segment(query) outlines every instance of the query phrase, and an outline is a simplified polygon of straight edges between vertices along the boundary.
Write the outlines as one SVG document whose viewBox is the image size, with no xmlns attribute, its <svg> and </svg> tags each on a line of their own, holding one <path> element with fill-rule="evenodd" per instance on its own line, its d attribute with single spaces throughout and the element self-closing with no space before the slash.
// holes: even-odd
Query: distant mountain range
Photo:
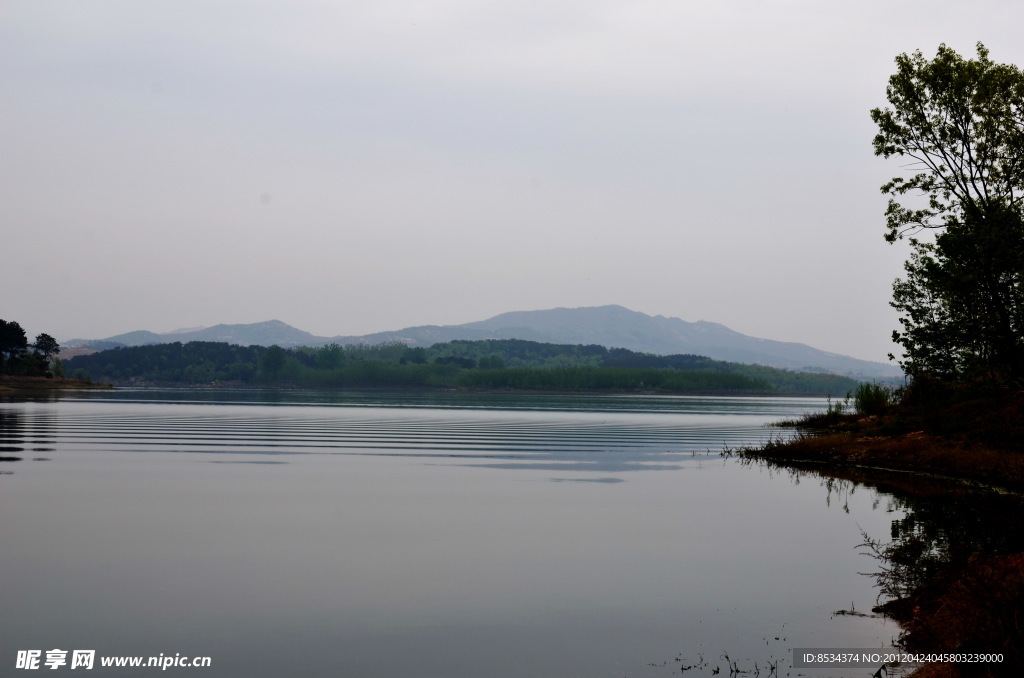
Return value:
<svg viewBox="0 0 1024 678">
<path fill-rule="evenodd" d="M 679 354 L 703 355 L 718 360 L 759 364 L 799 371 L 826 372 L 866 379 L 887 379 L 901 377 L 900 368 L 890 364 L 862 360 L 816 349 L 804 344 L 760 339 L 736 332 L 720 324 L 702 321 L 692 322 L 661 316 L 652 316 L 615 305 L 568 309 L 568 308 L 504 313 L 486 320 L 459 325 L 414 327 L 359 336 L 318 337 L 277 320 L 248 324 L 224 325 L 161 334 L 145 331 L 137 331 L 97 340 L 68 340 L 65 344 L 100 349 L 174 342 L 205 341 L 227 342 L 241 345 L 320 346 L 330 343 L 340 344 L 398 342 L 414 347 L 461 339 L 521 339 L 560 344 L 594 344 L 662 355 Z"/>
</svg>

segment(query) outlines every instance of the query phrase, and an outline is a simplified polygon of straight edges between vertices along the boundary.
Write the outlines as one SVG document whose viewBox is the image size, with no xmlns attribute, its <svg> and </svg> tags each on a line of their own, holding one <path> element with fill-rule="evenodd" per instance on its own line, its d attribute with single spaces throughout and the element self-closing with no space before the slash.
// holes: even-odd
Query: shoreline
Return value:
<svg viewBox="0 0 1024 678">
<path fill-rule="evenodd" d="M 205 391 L 214 390 L 269 390 L 372 393 L 387 392 L 436 393 L 497 394 L 522 395 L 609 395 L 723 397 L 819 398 L 826 398 L 828 394 L 811 392 L 782 392 L 766 391 L 710 390 L 681 391 L 659 390 L 595 389 L 588 390 L 492 388 L 457 386 L 358 386 L 287 383 L 265 384 L 241 382 L 221 382 L 198 384 L 139 382 L 116 382 L 114 383 L 84 385 L 80 388 L 128 389 L 132 388 Z M 0 392 L 3 384 L 0 380 Z M 54 387 L 59 388 L 76 388 L 72 387 Z"/>
<path fill-rule="evenodd" d="M 97 384 L 64 377 L 55 377 L 51 378 L 41 377 L 2 375 L 0 379 L 0 395 L 7 395 L 59 390 L 84 390 L 113 389 L 111 384 Z"/>
<path fill-rule="evenodd" d="M 739 456 L 759 459 L 785 466 L 810 470 L 819 469 L 834 475 L 844 469 L 858 469 L 877 476 L 892 474 L 943 480 L 978 489 L 990 489 L 1024 495 L 1024 455 L 1016 452 L 1001 450 L 980 443 L 966 444 L 961 441 L 952 441 L 921 431 L 902 434 L 865 436 L 852 431 L 800 436 L 792 440 L 772 441 L 760 448 L 739 450 Z"/>
</svg>

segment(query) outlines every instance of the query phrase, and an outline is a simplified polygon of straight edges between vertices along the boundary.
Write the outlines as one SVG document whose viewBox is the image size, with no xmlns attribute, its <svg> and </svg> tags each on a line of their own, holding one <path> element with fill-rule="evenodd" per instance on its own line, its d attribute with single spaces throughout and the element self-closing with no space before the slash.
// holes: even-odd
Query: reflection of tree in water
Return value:
<svg viewBox="0 0 1024 678">
<path fill-rule="evenodd" d="M 1024 551 L 1024 504 L 1019 497 L 992 492 L 968 494 L 964 492 L 959 495 L 931 496 L 921 497 L 892 495 L 893 507 L 906 513 L 903 517 L 894 519 L 891 524 L 891 542 L 885 543 L 874 540 L 865 534 L 864 548 L 879 561 L 880 569 L 874 573 L 880 589 L 880 598 L 904 599 L 929 581 L 950 571 L 964 568 L 975 554 L 990 556 L 1007 555 Z"/>
<path fill-rule="evenodd" d="M 0 406 L 0 462 L 9 462 L 22 461 L 25 452 L 46 452 L 54 449 L 48 446 L 54 444 L 53 419 L 47 414 L 29 414 Z M 0 473 L 9 475 L 14 472 L 5 467 Z M 32 457 L 36 459 L 46 459 L 42 457 Z"/>
<path fill-rule="evenodd" d="M 20 461 L 21 457 L 15 455 L 25 450 L 23 444 L 24 440 L 19 415 L 16 411 L 0 408 L 0 461 Z"/>
<path fill-rule="evenodd" d="M 845 478 L 823 477 L 815 472 L 787 469 L 795 481 L 814 476 L 826 490 L 826 502 L 845 508 L 848 498 L 863 484 L 879 491 L 888 503 L 886 510 L 903 513 L 892 521 L 890 539 L 887 543 L 863 533 L 862 551 L 875 559 L 877 566 L 873 572 L 882 605 L 875 609 L 899 621 L 904 629 L 900 644 L 910 652 L 1002 653 L 1003 663 L 944 665 L 929 668 L 928 676 L 985 676 L 1024 675 L 1024 511 L 1024 498 L 990 490 L 970 489 L 935 480 L 907 475 L 881 482 L 860 470 L 844 470 Z"/>
</svg>

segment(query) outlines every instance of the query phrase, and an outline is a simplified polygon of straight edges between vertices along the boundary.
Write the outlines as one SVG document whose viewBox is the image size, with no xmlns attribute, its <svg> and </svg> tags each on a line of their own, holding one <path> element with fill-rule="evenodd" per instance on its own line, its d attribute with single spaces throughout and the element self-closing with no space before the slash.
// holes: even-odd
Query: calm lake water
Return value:
<svg viewBox="0 0 1024 678">
<path fill-rule="evenodd" d="M 749 398 L 334 394 L 298 392 L 140 391 L 90 392 L 46 401 L 0 401 L 0 572 L 3 577 L 0 673 L 11 676 L 20 650 L 96 650 L 95 675 L 148 675 L 160 669 L 102 668 L 101 656 L 210 656 L 210 668 L 168 668 L 168 675 L 227 676 L 610 677 L 679 675 L 681 666 L 707 661 L 686 676 L 728 675 L 723 652 L 748 670 L 779 660 L 779 676 L 788 674 L 792 647 L 889 647 L 900 629 L 883 619 L 833 614 L 838 610 L 870 611 L 877 594 L 865 572 L 874 564 L 857 550 L 863 532 L 885 541 L 901 511 L 888 497 L 862 487 L 851 493 L 720 457 L 722 449 L 785 434 L 763 424 L 825 407 L 823 399 Z M 863 676 L 871 671 L 848 669 L 806 675 Z"/>
</svg>

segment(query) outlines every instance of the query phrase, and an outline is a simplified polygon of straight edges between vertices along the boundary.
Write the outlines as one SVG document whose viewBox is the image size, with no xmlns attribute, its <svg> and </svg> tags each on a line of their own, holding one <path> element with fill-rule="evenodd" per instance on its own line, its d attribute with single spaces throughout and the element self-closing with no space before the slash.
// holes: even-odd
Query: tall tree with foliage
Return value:
<svg viewBox="0 0 1024 678">
<path fill-rule="evenodd" d="M 1015 66 L 991 62 L 988 50 L 979 42 L 976 59 L 964 59 L 953 50 L 941 44 L 934 59 L 927 61 L 919 51 L 896 57 L 897 71 L 890 79 L 886 94 L 890 107 L 870 111 L 879 131 L 874 140 L 875 155 L 908 159 L 911 175 L 896 177 L 881 187 L 889 197 L 886 238 L 890 243 L 908 236 L 914 253 L 905 265 L 906 278 L 895 281 L 892 305 L 901 313 L 902 330 L 894 332 L 894 340 L 904 348 L 903 367 L 912 374 L 925 372 L 952 379 L 978 375 L 1024 377 L 1024 97 L 1024 74 Z M 931 229 L 936 237 L 930 242 L 913 237 Z"/>
<path fill-rule="evenodd" d="M 0 366 L 4 371 L 11 372 L 17 361 L 27 349 L 27 337 L 25 331 L 17 321 L 8 321 L 0 319 Z"/>
<path fill-rule="evenodd" d="M 60 353 L 60 347 L 58 341 L 51 336 L 45 333 L 39 333 L 36 337 L 33 347 L 36 353 L 40 354 L 48 363 L 50 359 Z"/>
</svg>

